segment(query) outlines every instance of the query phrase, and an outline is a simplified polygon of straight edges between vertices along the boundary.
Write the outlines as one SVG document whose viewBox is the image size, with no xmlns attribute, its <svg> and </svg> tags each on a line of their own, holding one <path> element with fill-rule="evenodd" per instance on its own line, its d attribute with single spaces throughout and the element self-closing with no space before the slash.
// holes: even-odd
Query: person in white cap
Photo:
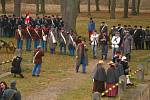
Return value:
<svg viewBox="0 0 150 100">
<path fill-rule="evenodd" d="M 36 48 L 38 49 L 35 49 L 33 59 L 33 63 L 35 64 L 32 71 L 32 76 L 39 76 L 41 68 L 42 60 L 42 56 L 44 56 L 44 53 L 42 47 L 40 45 Z"/>
</svg>

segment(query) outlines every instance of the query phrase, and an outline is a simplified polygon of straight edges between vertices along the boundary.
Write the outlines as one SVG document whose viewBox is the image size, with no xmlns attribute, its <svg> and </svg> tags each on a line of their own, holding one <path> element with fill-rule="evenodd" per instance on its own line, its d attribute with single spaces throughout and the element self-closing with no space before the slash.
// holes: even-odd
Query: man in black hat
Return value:
<svg viewBox="0 0 150 100">
<path fill-rule="evenodd" d="M 110 36 L 113 37 L 114 36 L 117 31 L 117 30 L 116 26 L 112 26 L 112 27 L 109 33 L 109 38 Z"/>
<path fill-rule="evenodd" d="M 13 15 L 10 20 L 12 33 L 11 36 L 14 36 L 15 35 L 15 31 L 17 27 L 16 28 L 16 24 L 17 20 L 15 15 Z"/>
<path fill-rule="evenodd" d="M 100 33 L 106 33 L 107 36 L 108 34 L 108 26 L 105 22 L 101 22 L 100 29 Z"/>
<path fill-rule="evenodd" d="M 145 39 L 146 49 L 149 50 L 150 50 L 150 30 L 148 25 L 145 30 Z"/>
<path fill-rule="evenodd" d="M 135 48 L 137 51 L 139 48 L 139 46 L 138 45 L 140 41 L 139 36 L 139 32 L 137 32 L 138 30 L 136 24 L 134 27 L 133 36 Z"/>
<path fill-rule="evenodd" d="M 139 36 L 139 44 L 138 45 L 140 50 L 144 50 L 144 44 L 145 32 L 142 26 L 140 26 L 137 32 L 138 32 Z"/>
</svg>

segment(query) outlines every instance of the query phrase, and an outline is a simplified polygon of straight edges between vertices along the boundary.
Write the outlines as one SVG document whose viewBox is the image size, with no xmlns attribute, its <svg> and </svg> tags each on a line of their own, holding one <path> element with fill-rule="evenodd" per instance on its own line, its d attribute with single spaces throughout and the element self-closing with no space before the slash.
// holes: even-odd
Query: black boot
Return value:
<svg viewBox="0 0 150 100">
<path fill-rule="evenodd" d="M 79 67 L 80 66 L 76 66 L 76 73 L 78 73 Z"/>
<path fill-rule="evenodd" d="M 103 54 L 101 59 L 103 60 Z"/>
<path fill-rule="evenodd" d="M 107 60 L 107 55 L 105 55 L 105 60 Z"/>
<path fill-rule="evenodd" d="M 21 74 L 19 74 L 21 78 L 24 78 L 23 74 L 19 73 Z"/>
</svg>

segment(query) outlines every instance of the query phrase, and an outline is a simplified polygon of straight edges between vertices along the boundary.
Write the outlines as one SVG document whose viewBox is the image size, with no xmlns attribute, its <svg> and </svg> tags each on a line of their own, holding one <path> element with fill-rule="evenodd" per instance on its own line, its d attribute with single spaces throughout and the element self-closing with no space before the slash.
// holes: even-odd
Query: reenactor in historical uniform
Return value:
<svg viewBox="0 0 150 100">
<path fill-rule="evenodd" d="M 140 26 L 137 32 L 138 32 L 139 36 L 139 44 L 138 45 L 140 50 L 144 50 L 144 44 L 145 32 L 142 26 Z"/>
<path fill-rule="evenodd" d="M 68 39 L 69 37 L 68 44 L 69 54 L 70 56 L 74 56 L 75 52 L 76 45 L 75 38 L 75 34 L 72 29 L 71 31 L 70 29 L 70 32 L 68 32 Z"/>
<path fill-rule="evenodd" d="M 17 49 L 22 49 L 23 44 L 23 40 L 25 37 L 25 35 L 21 26 L 20 24 L 18 27 L 18 29 L 16 29 L 15 37 L 17 41 Z"/>
<path fill-rule="evenodd" d="M 48 27 L 52 26 L 51 25 L 51 16 L 48 16 L 47 21 Z"/>
<path fill-rule="evenodd" d="M 108 41 L 109 43 L 110 39 L 107 34 L 106 36 L 106 33 L 102 33 L 99 37 L 99 41 L 101 45 L 101 59 L 105 59 L 106 60 L 107 59 L 108 47 Z"/>
<path fill-rule="evenodd" d="M 30 51 L 31 49 L 31 43 L 33 39 L 33 38 L 32 34 L 33 36 L 32 32 L 33 30 L 31 25 L 29 24 L 27 24 L 26 29 L 25 27 L 24 32 L 26 36 L 26 51 Z"/>
<path fill-rule="evenodd" d="M 59 20 L 59 24 L 58 29 L 60 30 L 63 26 L 64 28 L 64 20 L 63 22 L 62 17 L 60 17 Z"/>
<path fill-rule="evenodd" d="M 117 24 L 119 25 L 116 27 L 118 32 L 119 32 L 122 39 L 123 36 L 123 26 L 122 28 L 121 24 Z"/>
<path fill-rule="evenodd" d="M 88 23 L 88 28 L 89 40 L 90 42 L 90 38 L 92 34 L 93 30 L 95 30 L 95 21 L 94 23 L 93 18 L 90 18 L 90 21 Z"/>
<path fill-rule="evenodd" d="M 123 28 L 123 32 L 122 36 L 124 37 L 126 33 L 127 30 L 128 32 L 128 28 L 127 25 L 124 25 Z"/>
<path fill-rule="evenodd" d="M 59 33 L 59 40 L 60 46 L 59 44 L 60 48 L 60 54 L 62 54 L 62 51 L 64 48 L 64 53 L 63 54 L 66 54 L 66 47 L 67 43 L 66 36 L 67 38 L 66 34 L 67 35 L 64 29 L 62 28 L 60 32 Z"/>
<path fill-rule="evenodd" d="M 132 37 L 133 37 L 134 30 L 133 29 L 131 25 L 130 26 L 129 24 L 127 29 Z"/>
<path fill-rule="evenodd" d="M 99 30 L 101 35 L 101 33 L 106 33 L 107 36 L 108 34 L 108 25 L 104 22 L 102 22 L 100 26 L 100 30 Z"/>
<path fill-rule="evenodd" d="M 12 28 L 11 21 L 11 15 L 8 16 L 7 29 L 7 37 L 11 37 L 12 35 L 11 26 Z"/>
<path fill-rule="evenodd" d="M 54 33 L 54 28 L 52 27 L 49 29 L 48 38 L 50 50 L 50 53 L 53 54 L 55 53 L 55 49 L 57 45 L 57 41 L 56 37 Z"/>
<path fill-rule="evenodd" d="M 8 19 L 7 15 L 4 15 L 2 23 L 3 24 L 3 28 L 4 36 L 8 37 L 9 35 L 8 30 L 9 32 L 8 27 Z"/>
<path fill-rule="evenodd" d="M 44 16 L 40 19 L 40 24 L 42 25 L 46 25 L 47 23 L 47 16 L 46 16 L 42 15 Z"/>
<path fill-rule="evenodd" d="M 56 21 L 54 15 L 52 15 L 51 18 L 51 27 L 57 28 L 56 27 Z"/>
<path fill-rule="evenodd" d="M 44 56 L 44 52 L 41 46 L 40 45 L 38 46 L 37 47 L 34 51 L 34 52 L 33 56 L 34 54 L 33 59 L 34 66 L 32 70 L 32 76 L 36 76 L 39 77 L 41 68 L 42 66 L 42 57 Z"/>
<path fill-rule="evenodd" d="M 117 30 L 116 26 L 113 26 L 110 31 L 109 34 L 109 38 L 110 36 L 113 37 L 114 36 L 117 31 Z"/>
<path fill-rule="evenodd" d="M 133 30 L 133 36 L 135 48 L 137 51 L 139 49 L 138 45 L 140 41 L 139 38 L 139 32 L 138 34 L 137 29 L 138 31 L 137 26 L 134 26 L 134 30 L 133 28 L 134 32 Z"/>
<path fill-rule="evenodd" d="M 59 18 L 60 17 L 56 15 L 54 19 L 55 27 L 57 29 L 58 29 L 60 20 Z"/>
<path fill-rule="evenodd" d="M 146 49 L 149 50 L 150 50 L 150 30 L 148 25 L 145 30 L 145 39 Z"/>
<path fill-rule="evenodd" d="M 16 28 L 18 28 L 16 26 L 16 22 L 17 20 L 15 16 L 16 15 L 13 15 L 10 20 L 11 25 L 11 29 L 12 35 L 10 36 L 14 36 Z"/>
<path fill-rule="evenodd" d="M 17 18 L 17 23 L 16 21 L 17 25 L 19 25 L 23 26 L 24 24 L 23 19 L 20 17 Z"/>
<path fill-rule="evenodd" d="M 34 44 L 34 48 L 35 50 L 40 43 L 40 40 L 42 37 L 40 29 L 40 26 L 36 25 L 36 26 L 33 31 L 33 36 Z"/>
<path fill-rule="evenodd" d="M 86 48 L 85 41 L 83 38 L 79 44 L 78 44 L 76 52 L 77 51 L 76 55 L 77 53 L 76 58 L 76 72 L 78 73 L 79 72 L 79 68 L 82 63 L 82 73 L 86 73 L 86 67 L 88 64 L 88 57 L 87 53 L 88 49 Z"/>
<path fill-rule="evenodd" d="M 41 21 L 39 20 L 41 20 L 39 16 L 37 14 L 34 22 L 35 26 L 37 25 L 41 25 Z"/>
<path fill-rule="evenodd" d="M 48 32 L 49 31 L 48 28 L 46 28 L 43 24 L 41 28 L 42 36 L 42 40 L 41 44 L 42 42 L 42 47 L 44 51 L 47 51 L 47 44 Z"/>
</svg>

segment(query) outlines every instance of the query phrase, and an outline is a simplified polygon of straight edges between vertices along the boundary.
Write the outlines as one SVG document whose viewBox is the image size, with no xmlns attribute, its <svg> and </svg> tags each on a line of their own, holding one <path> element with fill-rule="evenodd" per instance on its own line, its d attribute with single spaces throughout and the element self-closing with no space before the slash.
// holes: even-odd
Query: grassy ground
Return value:
<svg viewBox="0 0 150 100">
<path fill-rule="evenodd" d="M 18 78 L 14 78 L 11 76 L 6 77 L 0 80 L 5 80 L 8 84 L 10 81 L 15 79 L 18 83 L 17 86 L 24 96 L 26 95 L 27 96 L 35 92 L 40 91 L 47 87 L 48 85 L 52 85 L 60 82 L 61 79 L 69 78 L 70 77 L 74 77 L 76 74 L 66 70 L 74 69 L 74 57 L 66 56 L 57 54 L 55 55 L 50 55 L 49 53 L 45 53 L 42 66 L 41 75 L 39 78 L 31 77 L 31 71 L 33 67 L 32 60 L 32 52 L 27 52 L 23 51 L 23 61 L 22 63 L 23 73 L 26 77 L 23 79 Z M 93 66 L 91 64 L 88 68 L 88 73 L 84 76 L 85 78 L 77 83 L 74 84 L 79 84 L 74 86 L 74 88 L 63 91 L 62 92 L 59 96 L 58 100 L 91 100 L 92 84 L 92 82 L 90 76 L 91 68 L 89 67 Z M 150 16 L 146 13 L 142 15 L 138 16 L 129 16 L 128 20 L 121 17 L 122 13 L 117 13 L 117 15 L 119 15 L 118 19 L 109 19 L 109 15 L 104 11 L 105 12 L 97 13 L 92 13 L 92 17 L 93 17 L 96 23 L 96 27 L 98 31 L 99 27 L 99 26 L 102 21 L 104 21 L 109 24 L 109 28 L 113 25 L 118 25 L 116 24 L 121 23 L 122 25 L 126 24 L 135 25 L 141 25 L 145 28 L 150 22 Z M 133 51 L 132 56 L 132 61 L 130 64 L 132 70 L 135 70 L 138 63 L 144 63 L 145 66 L 146 64 L 145 60 L 149 58 L 150 58 L 150 51 L 142 50 L 136 50 L 138 51 Z M 77 32 L 88 39 L 87 30 L 87 23 L 89 18 L 87 17 L 87 13 L 81 13 L 78 18 L 77 21 Z M 0 54 L 1 58 L 0 61 L 4 61 L 8 59 L 12 58 L 13 54 L 6 54 L 5 50 L 0 50 Z M 10 66 L 10 64 L 5 64 L 7 65 L 0 65 L 1 68 L 0 71 L 2 73 L 9 70 Z M 92 58 L 91 49 L 87 41 L 87 43 L 89 50 L 88 55 L 89 53 L 90 62 L 92 62 Z M 15 41 L 14 39 L 2 38 L 0 36 L 0 39 L 3 39 L 7 41 L 10 40 Z M 100 54 L 100 51 L 98 51 L 98 54 Z M 106 100 L 109 98 L 103 98 Z M 69 85 L 69 84 L 70 83 L 66 84 Z"/>
</svg>

